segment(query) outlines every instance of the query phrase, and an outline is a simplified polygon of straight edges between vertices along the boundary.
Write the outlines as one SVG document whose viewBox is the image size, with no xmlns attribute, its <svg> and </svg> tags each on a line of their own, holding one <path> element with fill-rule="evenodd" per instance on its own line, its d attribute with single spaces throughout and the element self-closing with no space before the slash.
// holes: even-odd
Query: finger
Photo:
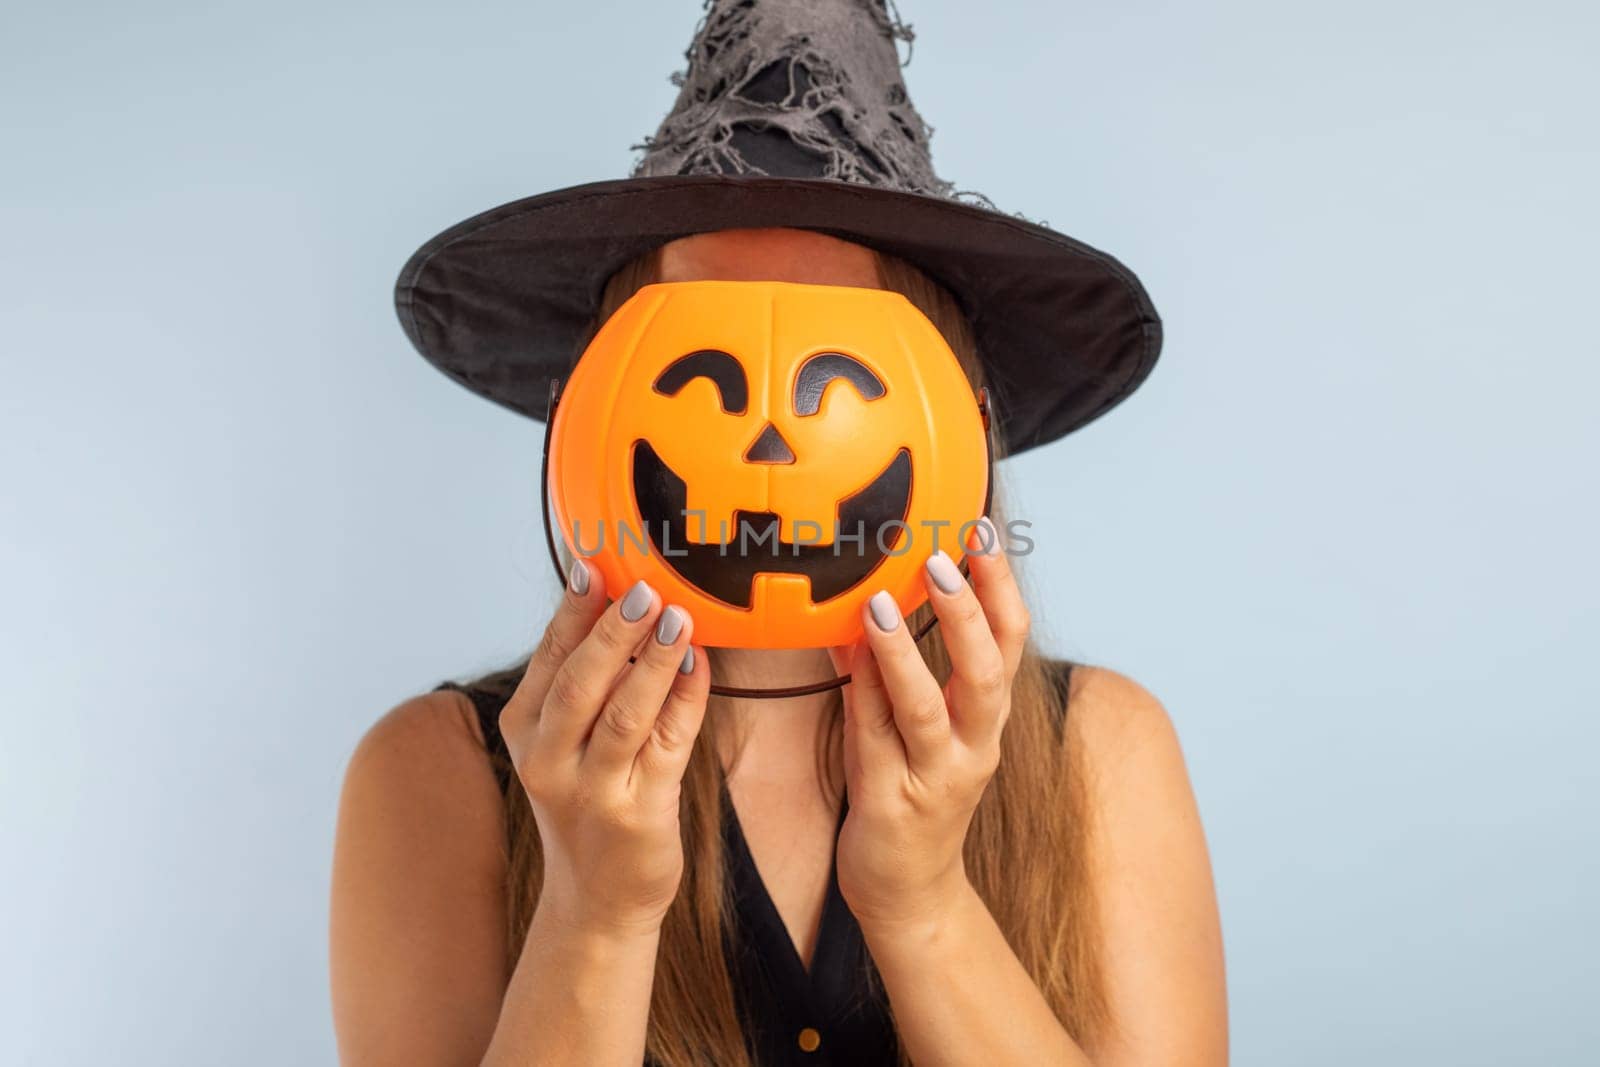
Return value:
<svg viewBox="0 0 1600 1067">
<path fill-rule="evenodd" d="M 528 724 L 536 722 L 555 673 L 589 633 L 606 608 L 607 601 L 603 582 L 598 579 L 598 571 L 581 557 L 574 559 L 563 596 L 529 660 L 525 673 L 501 714 L 502 733 L 509 738 L 515 736 Z"/>
<path fill-rule="evenodd" d="M 710 666 L 703 651 L 689 644 L 685 649 L 660 712 L 634 764 L 631 781 L 644 800 L 665 801 L 677 795 L 696 740 L 703 726 L 710 689 Z"/>
<path fill-rule="evenodd" d="M 845 708 L 843 727 L 844 757 L 848 782 L 860 782 L 864 787 L 876 782 L 902 781 L 908 765 L 905 743 L 895 722 L 893 709 L 883 678 L 869 646 L 863 641 L 839 650 L 839 662 L 852 679 L 843 689 Z"/>
<path fill-rule="evenodd" d="M 974 591 L 988 621 L 990 630 L 1003 659 L 1007 679 L 1014 677 L 1022 657 L 1030 626 L 1030 616 L 1007 555 L 1003 550 L 1000 535 L 986 515 L 977 522 L 983 530 L 974 529 L 967 558 Z M 989 552 L 981 552 L 981 545 L 989 545 Z"/>
<path fill-rule="evenodd" d="M 676 606 L 662 610 L 653 634 L 630 667 L 626 669 L 608 697 L 596 721 L 583 758 L 585 772 L 605 776 L 629 777 L 634 763 L 656 723 L 690 646 L 691 624 L 687 612 Z"/>
<path fill-rule="evenodd" d="M 925 563 L 925 577 L 930 603 L 937 617 L 952 666 L 947 691 L 954 730 L 967 738 L 983 737 L 998 729 L 1006 706 L 1011 678 L 979 599 L 949 556 L 938 550 Z"/>
<path fill-rule="evenodd" d="M 893 711 L 894 722 L 904 740 L 909 766 L 912 770 L 935 765 L 948 753 L 951 734 L 951 724 L 942 691 L 921 656 L 897 605 L 887 591 L 879 591 L 872 596 L 863 608 L 866 637 Z"/>
<path fill-rule="evenodd" d="M 641 579 L 627 593 L 603 612 L 596 624 L 554 673 L 541 711 L 539 732 L 541 741 L 562 750 L 578 752 L 639 639 L 648 634 L 660 612 L 660 597 Z"/>
</svg>

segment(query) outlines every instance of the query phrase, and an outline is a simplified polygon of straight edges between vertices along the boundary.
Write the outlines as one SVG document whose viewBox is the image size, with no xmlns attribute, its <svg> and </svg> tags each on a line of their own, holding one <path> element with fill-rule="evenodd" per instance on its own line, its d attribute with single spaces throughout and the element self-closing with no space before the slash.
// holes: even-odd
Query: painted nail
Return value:
<svg viewBox="0 0 1600 1067">
<path fill-rule="evenodd" d="M 658 643 L 665 645 L 669 645 L 674 642 L 683 628 L 684 618 L 679 608 L 669 606 L 665 609 L 658 622 L 655 633 L 655 638 Z"/>
<path fill-rule="evenodd" d="M 622 600 L 620 607 L 620 614 L 625 621 L 634 622 L 643 618 L 651 605 L 652 591 L 650 586 L 641 578 L 629 590 Z"/>
<path fill-rule="evenodd" d="M 588 566 L 582 558 L 575 558 L 569 573 L 569 588 L 576 596 L 583 596 L 587 594 L 590 583 L 590 578 Z"/>
<path fill-rule="evenodd" d="M 978 521 L 978 529 L 974 532 L 977 544 L 977 554 L 988 556 L 998 555 L 1002 547 L 1001 539 L 996 528 L 988 516 L 983 516 Z"/>
<path fill-rule="evenodd" d="M 687 648 L 679 667 L 679 673 L 687 675 L 693 673 L 695 661 L 694 650 L 692 646 Z"/>
<path fill-rule="evenodd" d="M 883 632 L 892 632 L 899 625 L 900 613 L 897 604 L 887 591 L 880 590 L 869 599 L 869 610 L 876 625 Z"/>
<path fill-rule="evenodd" d="M 964 583 L 958 567 L 943 550 L 937 550 L 927 560 L 925 566 L 934 584 L 943 592 L 947 594 L 956 593 Z"/>
</svg>

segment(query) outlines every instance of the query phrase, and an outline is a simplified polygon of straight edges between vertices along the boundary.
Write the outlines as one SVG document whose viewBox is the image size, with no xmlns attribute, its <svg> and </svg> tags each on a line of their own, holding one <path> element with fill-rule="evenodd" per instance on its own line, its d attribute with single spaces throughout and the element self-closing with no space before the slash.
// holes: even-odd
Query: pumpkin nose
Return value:
<svg viewBox="0 0 1600 1067">
<path fill-rule="evenodd" d="M 795 462 L 795 457 L 789 445 L 773 423 L 769 421 L 744 454 L 744 460 L 748 463 L 787 464 Z"/>
</svg>

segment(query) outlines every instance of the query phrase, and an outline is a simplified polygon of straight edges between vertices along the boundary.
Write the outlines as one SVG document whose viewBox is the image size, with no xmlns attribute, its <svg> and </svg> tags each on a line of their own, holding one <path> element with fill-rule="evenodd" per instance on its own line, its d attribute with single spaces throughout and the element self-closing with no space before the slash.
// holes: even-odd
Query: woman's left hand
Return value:
<svg viewBox="0 0 1600 1067">
<path fill-rule="evenodd" d="M 836 669 L 853 675 L 844 692 L 844 760 L 850 808 L 836 850 L 840 891 L 865 931 L 936 921 L 970 892 L 962 851 L 971 816 L 999 762 L 1001 733 L 1009 715 L 1012 684 L 1027 636 L 1029 617 L 995 529 L 986 517 L 974 532 L 967 560 L 973 583 L 970 587 L 948 555 L 931 556 L 923 574 L 953 667 L 948 683 L 941 687 L 927 667 L 895 602 L 887 593 L 877 593 L 864 608 L 864 641 L 830 650 Z"/>
</svg>

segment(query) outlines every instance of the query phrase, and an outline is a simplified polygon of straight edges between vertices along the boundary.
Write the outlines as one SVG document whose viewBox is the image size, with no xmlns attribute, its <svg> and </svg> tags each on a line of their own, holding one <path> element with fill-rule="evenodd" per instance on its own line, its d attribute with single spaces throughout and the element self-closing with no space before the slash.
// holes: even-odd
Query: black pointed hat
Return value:
<svg viewBox="0 0 1600 1067">
<path fill-rule="evenodd" d="M 439 234 L 414 253 L 401 271 L 394 296 L 404 331 L 423 356 L 466 387 L 524 415 L 545 418 L 551 378 L 566 375 L 594 317 L 607 279 L 621 266 L 661 244 L 696 233 L 735 228 L 788 227 L 818 231 L 893 254 L 915 265 L 953 292 L 971 321 L 1009 454 L 1043 444 L 1084 425 L 1126 398 L 1147 377 L 1161 349 L 1161 321 L 1133 272 L 1101 251 L 960 192 L 933 172 L 927 127 L 907 97 L 897 43 L 911 35 L 881 0 L 711 0 L 691 44 L 678 98 L 629 176 L 539 194 L 480 213 Z"/>
</svg>

